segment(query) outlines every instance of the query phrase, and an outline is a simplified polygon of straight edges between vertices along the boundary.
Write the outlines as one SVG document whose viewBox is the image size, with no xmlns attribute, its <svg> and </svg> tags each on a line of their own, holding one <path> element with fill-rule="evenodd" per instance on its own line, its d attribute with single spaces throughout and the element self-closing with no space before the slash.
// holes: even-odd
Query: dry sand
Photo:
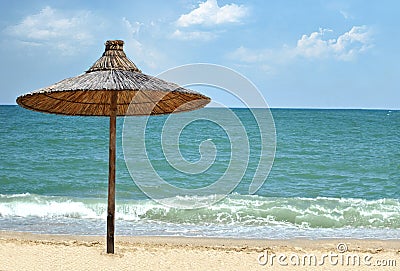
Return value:
<svg viewBox="0 0 400 271">
<path fill-rule="evenodd" d="M 255 270 L 399 270 L 400 264 L 400 241 L 360 240 L 307 240 L 303 239 L 287 240 L 249 240 L 171 237 L 116 237 L 116 252 L 113 256 L 105 253 L 105 237 L 74 236 L 58 235 L 39 235 L 35 234 L 0 231 L 0 270 L 143 270 Z M 339 250 L 347 248 L 347 251 L 343 253 Z"/>
</svg>

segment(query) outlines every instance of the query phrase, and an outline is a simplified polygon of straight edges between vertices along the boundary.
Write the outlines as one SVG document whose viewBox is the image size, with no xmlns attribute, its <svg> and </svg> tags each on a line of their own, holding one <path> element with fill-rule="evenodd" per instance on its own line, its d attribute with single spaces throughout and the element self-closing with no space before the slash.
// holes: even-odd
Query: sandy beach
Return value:
<svg viewBox="0 0 400 271">
<path fill-rule="evenodd" d="M 113 256 L 105 253 L 104 237 L 96 236 L 42 235 L 35 234 L 2 231 L 0 235 L 0 270 L 323 270 L 371 270 L 379 268 L 379 270 L 397 270 L 400 263 L 400 241 L 392 240 L 309 240 L 304 239 L 286 240 L 254 240 L 166 237 L 116 237 L 116 252 Z"/>
</svg>

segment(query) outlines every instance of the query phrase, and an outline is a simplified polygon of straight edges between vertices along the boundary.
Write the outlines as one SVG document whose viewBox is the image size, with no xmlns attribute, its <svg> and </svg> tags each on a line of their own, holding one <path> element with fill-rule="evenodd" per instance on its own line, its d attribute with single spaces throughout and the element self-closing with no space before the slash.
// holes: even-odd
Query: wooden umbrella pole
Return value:
<svg viewBox="0 0 400 271">
<path fill-rule="evenodd" d="M 115 173 L 116 151 L 116 126 L 117 104 L 117 98 L 118 96 L 117 91 L 112 91 L 111 97 L 110 110 L 110 121 L 109 156 L 109 172 L 108 195 L 108 201 L 107 224 L 107 253 L 114 253 L 114 243 L 115 221 Z"/>
</svg>

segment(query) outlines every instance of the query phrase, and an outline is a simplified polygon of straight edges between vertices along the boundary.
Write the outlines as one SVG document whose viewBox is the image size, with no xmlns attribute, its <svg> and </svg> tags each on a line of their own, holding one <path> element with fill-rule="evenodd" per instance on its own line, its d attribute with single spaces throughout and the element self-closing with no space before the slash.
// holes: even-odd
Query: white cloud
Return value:
<svg viewBox="0 0 400 271">
<path fill-rule="evenodd" d="M 78 11 L 69 16 L 60 11 L 47 6 L 38 13 L 25 17 L 19 24 L 7 27 L 5 31 L 9 35 L 14 37 L 25 45 L 46 46 L 50 49 L 56 49 L 66 54 L 72 54 L 78 46 L 90 44 L 92 39 L 92 32 L 86 27 L 89 25 L 90 13 L 86 11 Z"/>
<path fill-rule="evenodd" d="M 322 58 L 331 57 L 342 60 L 352 60 L 355 56 L 373 46 L 370 42 L 371 35 L 371 31 L 365 26 L 353 26 L 351 30 L 337 37 L 337 39 L 324 39 L 324 34 L 327 30 L 320 29 L 320 32 L 314 32 L 309 35 L 304 35 L 297 41 L 297 45 L 294 50 L 296 55 L 303 56 L 309 58 Z"/>
<path fill-rule="evenodd" d="M 176 38 L 182 40 L 189 40 L 208 41 L 213 39 L 217 36 L 216 34 L 212 32 L 200 31 L 182 31 L 178 29 L 172 35 L 173 38 Z"/>
<path fill-rule="evenodd" d="M 328 29 L 321 29 L 308 35 L 303 35 L 297 42 L 296 46 L 289 46 L 285 45 L 277 49 L 271 49 L 267 48 L 263 49 L 251 49 L 241 46 L 227 56 L 230 58 L 237 60 L 243 63 L 266 63 L 270 65 L 274 65 L 286 63 L 299 57 L 313 59 L 326 59 L 330 58 L 342 61 L 351 61 L 358 55 L 364 52 L 373 46 L 371 42 L 371 30 L 366 26 L 353 26 L 349 31 L 335 38 L 325 38 L 329 35 L 333 35 L 333 31 Z"/>
<path fill-rule="evenodd" d="M 314 32 L 309 35 L 304 34 L 297 42 L 297 46 L 295 49 L 297 54 L 306 57 L 312 57 L 316 58 L 321 57 L 328 55 L 332 48 L 331 46 L 336 41 L 332 39 L 330 40 L 324 40 L 324 34 L 330 30 L 320 28 L 318 32 Z"/>
<path fill-rule="evenodd" d="M 181 27 L 186 27 L 194 25 L 206 25 L 206 26 L 223 24 L 230 23 L 238 23 L 243 18 L 248 15 L 248 8 L 242 5 L 230 4 L 225 5 L 221 7 L 218 6 L 217 0 L 208 0 L 205 2 L 201 2 L 198 8 L 194 9 L 190 13 L 181 15 L 177 21 L 177 25 Z"/>
</svg>

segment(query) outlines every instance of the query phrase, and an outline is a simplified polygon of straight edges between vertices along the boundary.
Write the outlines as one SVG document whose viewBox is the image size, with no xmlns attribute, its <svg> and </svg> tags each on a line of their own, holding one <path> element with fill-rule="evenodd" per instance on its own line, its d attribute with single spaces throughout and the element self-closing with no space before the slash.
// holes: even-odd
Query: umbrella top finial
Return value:
<svg viewBox="0 0 400 271">
<path fill-rule="evenodd" d="M 124 41 L 122 40 L 109 40 L 105 42 L 106 49 L 105 49 L 106 51 L 113 50 L 119 50 L 123 51 L 123 49 Z"/>
<path fill-rule="evenodd" d="M 120 70 L 136 72 L 141 73 L 141 70 L 137 68 L 137 66 L 128 58 L 123 50 L 124 41 L 120 40 L 109 40 L 105 42 L 105 50 L 101 58 L 96 61 L 93 65 L 87 72 L 88 73 L 96 71 L 115 70 Z"/>
</svg>

